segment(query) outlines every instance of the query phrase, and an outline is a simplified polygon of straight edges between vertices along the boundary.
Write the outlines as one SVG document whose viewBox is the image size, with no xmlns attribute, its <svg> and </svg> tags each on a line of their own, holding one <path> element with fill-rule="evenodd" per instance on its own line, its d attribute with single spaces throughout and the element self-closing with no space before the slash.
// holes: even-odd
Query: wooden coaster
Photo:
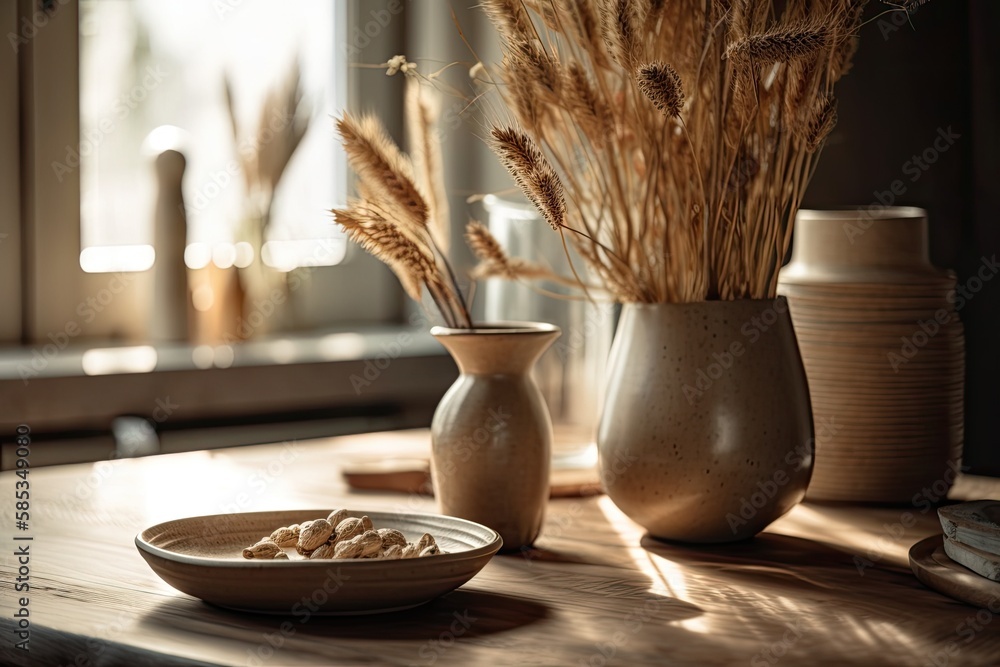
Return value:
<svg viewBox="0 0 1000 667">
<path fill-rule="evenodd" d="M 348 485 L 354 490 L 384 491 L 433 495 L 433 489 L 429 461 L 422 459 L 393 459 L 386 460 L 359 461 L 343 465 L 343 476 Z M 603 494 L 598 472 L 596 468 L 554 468 L 551 473 L 550 484 L 550 498 L 580 497 Z"/>
<path fill-rule="evenodd" d="M 982 609 L 995 609 L 1000 602 L 1000 583 L 989 580 L 975 573 L 951 559 L 943 549 L 943 535 L 935 535 L 922 540 L 911 547 L 909 554 L 909 561 L 911 568 L 918 580 L 928 587 L 942 594 Z"/>
</svg>

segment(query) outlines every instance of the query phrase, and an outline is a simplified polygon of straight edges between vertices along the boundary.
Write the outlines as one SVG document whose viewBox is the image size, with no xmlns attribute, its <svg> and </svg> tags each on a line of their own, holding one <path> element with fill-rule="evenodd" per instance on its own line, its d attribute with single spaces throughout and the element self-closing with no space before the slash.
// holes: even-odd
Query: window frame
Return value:
<svg viewBox="0 0 1000 667">
<path fill-rule="evenodd" d="M 11 42 L 8 36 L 9 48 L 0 48 L 0 81 L 4 89 L 0 95 L 0 310 L 4 315 L 0 320 L 0 341 L 20 341 L 22 333 L 22 315 L 20 198 L 21 194 L 19 119 L 18 60 L 17 41 Z M 0 3 L 0 36 L 18 35 L 18 9 L 15 2 L 8 0 Z"/>
</svg>

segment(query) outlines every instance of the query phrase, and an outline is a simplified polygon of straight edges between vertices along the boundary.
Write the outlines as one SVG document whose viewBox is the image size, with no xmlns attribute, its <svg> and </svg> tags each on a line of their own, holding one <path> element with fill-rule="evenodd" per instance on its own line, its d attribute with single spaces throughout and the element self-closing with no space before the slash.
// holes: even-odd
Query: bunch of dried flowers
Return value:
<svg viewBox="0 0 1000 667">
<path fill-rule="evenodd" d="M 573 245 L 613 297 L 622 302 L 684 302 L 774 297 L 778 272 L 789 247 L 792 224 L 822 148 L 838 120 L 834 86 L 850 70 L 866 0 L 481 0 L 501 39 L 503 60 L 496 68 L 479 61 L 471 72 L 476 83 L 495 91 L 501 111 L 493 104 L 489 143 L 526 197 L 535 205 L 544 220 Z M 516 264 L 491 261 L 480 267 L 480 274 L 530 278 Z"/>
</svg>

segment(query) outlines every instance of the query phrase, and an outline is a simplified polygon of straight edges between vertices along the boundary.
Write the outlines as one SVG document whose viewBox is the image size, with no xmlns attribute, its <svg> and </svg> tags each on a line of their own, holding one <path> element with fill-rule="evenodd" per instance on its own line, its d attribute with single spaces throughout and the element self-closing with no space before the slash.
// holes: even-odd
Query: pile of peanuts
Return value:
<svg viewBox="0 0 1000 667">
<path fill-rule="evenodd" d="M 406 559 L 433 555 L 443 553 L 437 545 L 434 537 L 426 533 L 416 542 L 408 542 L 403 533 L 391 528 L 376 529 L 368 516 L 355 517 L 349 516 L 346 510 L 335 510 L 327 517 L 279 528 L 252 546 L 244 549 L 242 554 L 245 559 L 289 559 L 288 554 L 282 549 L 293 547 L 300 556 L 310 559 Z"/>
</svg>

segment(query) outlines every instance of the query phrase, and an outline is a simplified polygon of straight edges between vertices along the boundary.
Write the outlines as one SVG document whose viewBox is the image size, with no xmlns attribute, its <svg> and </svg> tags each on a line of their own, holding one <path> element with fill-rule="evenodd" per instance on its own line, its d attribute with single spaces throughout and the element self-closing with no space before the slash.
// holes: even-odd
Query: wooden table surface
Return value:
<svg viewBox="0 0 1000 667">
<path fill-rule="evenodd" d="M 237 613 L 215 608 L 168 587 L 147 567 L 132 542 L 136 534 L 153 523 L 186 516 L 238 511 L 349 506 L 402 511 L 435 511 L 432 498 L 384 493 L 350 493 L 341 479 L 339 466 L 362 457 L 421 454 L 429 447 L 426 431 L 280 444 L 31 470 L 31 529 L 25 533 L 14 530 L 14 472 L 0 476 L 4 522 L 9 523 L 2 569 L 4 603 L 0 619 L 0 663 L 7 665 L 295 665 L 364 664 L 423 665 L 852 665 L 1000 665 L 1000 619 L 924 588 L 907 568 L 907 551 L 913 543 L 940 530 L 933 510 L 923 506 L 879 509 L 803 504 L 752 542 L 711 548 L 686 548 L 651 541 L 604 496 L 552 500 L 537 551 L 497 557 L 463 588 L 420 608 L 391 614 L 361 617 L 316 617 L 281 628 L 287 618 Z M 13 534 L 30 535 L 30 654 L 16 649 L 14 580 L 17 573 Z M 960 498 L 1000 496 L 1000 481 L 965 477 L 951 494 Z"/>
</svg>

